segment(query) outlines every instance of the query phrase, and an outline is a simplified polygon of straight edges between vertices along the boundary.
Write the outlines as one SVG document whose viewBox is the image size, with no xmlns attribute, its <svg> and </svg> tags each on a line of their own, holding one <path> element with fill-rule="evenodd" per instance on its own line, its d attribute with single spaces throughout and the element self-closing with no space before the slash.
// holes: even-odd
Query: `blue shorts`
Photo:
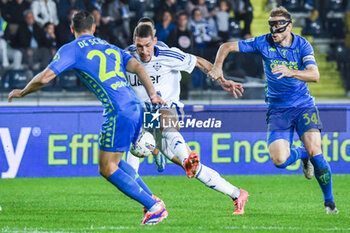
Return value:
<svg viewBox="0 0 350 233">
<path fill-rule="evenodd" d="M 318 110 L 316 106 L 313 107 L 301 108 L 269 108 L 268 110 L 266 119 L 268 126 L 267 140 L 269 145 L 274 141 L 280 139 L 284 139 L 288 141 L 292 145 L 293 140 L 294 128 L 300 137 L 307 131 L 311 129 L 322 129 L 322 123 L 320 119 Z"/>
<path fill-rule="evenodd" d="M 128 111 L 119 112 L 116 114 L 110 114 L 106 116 L 106 120 L 103 124 L 99 140 L 99 145 L 101 150 L 111 152 L 124 152 L 129 151 L 130 145 L 136 141 L 141 131 L 142 124 L 143 120 L 143 111 L 141 105 L 137 104 L 132 106 Z"/>
</svg>

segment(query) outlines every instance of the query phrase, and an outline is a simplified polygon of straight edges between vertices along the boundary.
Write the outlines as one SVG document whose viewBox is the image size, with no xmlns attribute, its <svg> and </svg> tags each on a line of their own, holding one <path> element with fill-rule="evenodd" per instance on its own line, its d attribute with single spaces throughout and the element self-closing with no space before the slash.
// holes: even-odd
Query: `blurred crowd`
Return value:
<svg viewBox="0 0 350 233">
<path fill-rule="evenodd" d="M 149 0 L 0 0 L 0 77 L 9 70 L 30 70 L 35 72 L 46 67 L 59 47 L 75 39 L 70 31 L 70 21 L 74 13 L 78 10 L 86 10 L 93 13 L 96 23 L 96 31 L 95 35 L 125 49 L 132 41 L 132 34 L 138 20 L 142 17 L 154 18 L 157 38 L 171 47 L 177 47 L 186 52 L 202 56 L 213 62 L 217 50 L 220 44 L 227 41 L 251 38 L 251 25 L 253 18 L 253 6 L 250 0 L 157 0 L 153 1 Z M 346 0 L 267 0 L 266 10 L 282 5 L 292 12 L 308 12 L 309 14 L 306 20 L 304 35 L 323 36 L 333 35 L 338 38 L 345 38 L 347 21 L 343 19 L 341 26 L 338 21 L 333 25 L 329 18 L 329 11 L 344 12 L 350 8 L 350 1 Z M 263 78 L 262 61 L 255 57 L 244 58 L 238 55 L 234 62 L 226 67 L 232 68 L 228 72 L 235 76 L 249 76 Z M 195 71 L 192 76 L 191 87 L 205 88 L 211 85 L 199 71 Z M 251 63 L 257 64 L 252 70 Z M 184 77 L 184 83 L 188 82 Z M 0 81 L 0 87 L 4 81 Z M 333 34 L 328 33 L 330 29 Z"/>
<path fill-rule="evenodd" d="M 64 44 L 73 40 L 74 38 L 70 31 L 70 21 L 74 13 L 78 10 L 88 10 L 94 15 L 96 22 L 96 31 L 95 35 L 122 48 L 127 47 L 132 41 L 132 31 L 138 19 L 145 16 L 155 19 L 158 39 L 172 46 L 176 46 L 188 52 L 200 53 L 209 47 L 216 47 L 219 42 L 227 41 L 230 37 L 230 20 L 243 20 L 245 24 L 239 35 L 243 38 L 251 38 L 250 26 L 253 17 L 251 4 L 249 0 L 226 0 L 218 1 L 195 0 L 187 1 L 165 0 L 157 1 L 137 0 L 17 0 L 0 0 L 0 54 L 1 64 L 3 68 L 21 69 L 25 68 L 34 69 L 42 69 L 49 63 L 58 48 Z"/>
</svg>

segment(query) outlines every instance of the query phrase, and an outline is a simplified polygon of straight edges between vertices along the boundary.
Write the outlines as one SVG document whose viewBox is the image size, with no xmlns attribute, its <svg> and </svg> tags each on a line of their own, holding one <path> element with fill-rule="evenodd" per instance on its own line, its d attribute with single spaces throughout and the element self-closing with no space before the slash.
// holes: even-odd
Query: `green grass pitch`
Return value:
<svg viewBox="0 0 350 233">
<path fill-rule="evenodd" d="M 336 215 L 326 215 L 324 211 L 322 194 L 315 178 L 307 181 L 302 175 L 272 175 L 270 176 L 224 176 L 228 181 L 249 191 L 250 196 L 245 209 L 246 213 L 242 216 L 232 216 L 234 207 L 230 198 L 206 187 L 196 180 L 178 176 L 143 177 L 145 181 L 157 196 L 163 198 L 169 213 L 168 219 L 155 226 L 139 226 L 142 216 L 142 206 L 125 196 L 104 179 L 100 177 L 76 178 L 24 178 L 0 180 L 0 204 L 2 208 L 0 215 L 0 232 L 165 232 L 178 233 L 189 232 L 193 233 L 202 232 L 266 232 L 270 233 L 279 232 L 292 232 L 296 233 L 313 232 L 350 232 L 350 175 L 333 175 L 334 195 L 340 213 Z"/>
</svg>

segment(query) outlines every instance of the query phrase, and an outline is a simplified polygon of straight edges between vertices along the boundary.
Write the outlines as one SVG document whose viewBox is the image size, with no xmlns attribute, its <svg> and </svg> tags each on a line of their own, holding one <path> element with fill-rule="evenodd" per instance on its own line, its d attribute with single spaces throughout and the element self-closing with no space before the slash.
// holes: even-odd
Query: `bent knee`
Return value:
<svg viewBox="0 0 350 233">
<path fill-rule="evenodd" d="M 321 147 L 319 146 L 311 146 L 313 147 L 309 148 L 306 149 L 308 154 L 312 157 L 318 155 L 322 153 Z"/>
<path fill-rule="evenodd" d="M 108 165 L 106 166 L 99 166 L 99 172 L 102 176 L 106 178 L 106 179 L 116 171 L 117 171 L 118 167 L 119 166 L 113 165 Z"/>
<path fill-rule="evenodd" d="M 271 156 L 271 159 L 274 164 L 277 168 L 286 168 L 287 166 L 285 163 L 287 159 L 286 159 L 282 157 L 278 157 L 273 159 Z"/>
<path fill-rule="evenodd" d="M 279 168 L 285 168 L 288 166 L 284 164 L 287 160 L 290 154 L 290 152 L 288 151 L 278 151 L 272 152 L 271 150 L 270 155 L 271 159 L 274 165 Z"/>
</svg>

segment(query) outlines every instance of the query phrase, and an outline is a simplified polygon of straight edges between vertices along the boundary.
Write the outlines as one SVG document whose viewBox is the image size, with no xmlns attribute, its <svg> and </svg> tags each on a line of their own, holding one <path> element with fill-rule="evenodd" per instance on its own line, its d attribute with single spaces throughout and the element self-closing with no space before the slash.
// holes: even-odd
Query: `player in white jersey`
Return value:
<svg viewBox="0 0 350 233">
<path fill-rule="evenodd" d="M 156 167 L 159 172 L 163 172 L 165 170 L 166 164 L 166 159 L 164 155 L 156 148 L 152 151 L 152 153 L 155 161 Z M 142 24 L 145 24 L 151 26 L 153 30 L 153 34 L 155 37 L 156 31 L 154 22 L 151 18 L 147 17 L 143 17 L 138 20 L 137 25 L 138 26 Z M 136 171 L 138 171 L 139 165 L 139 160 L 138 158 L 134 156 L 129 152 L 126 157 L 126 161 L 133 166 Z M 132 44 L 124 50 L 130 53 L 136 52 L 136 45 Z M 156 46 L 160 47 L 169 48 L 165 43 L 161 41 L 157 41 Z"/>
<path fill-rule="evenodd" d="M 206 73 L 213 65 L 206 60 L 193 55 L 184 53 L 180 50 L 176 48 L 164 48 L 156 46 L 157 39 L 154 36 L 152 29 L 149 25 L 140 25 L 135 29 L 134 36 L 134 43 L 136 46 L 136 50 L 129 53 L 138 60 L 143 65 L 151 78 L 155 89 L 160 92 L 164 101 L 167 103 L 168 110 L 162 110 L 162 117 L 174 118 L 172 112 L 177 112 L 178 108 L 184 106 L 179 101 L 181 75 L 179 71 L 185 71 L 191 73 L 195 67 L 199 68 Z M 156 145 L 173 162 L 183 167 L 186 173 L 189 178 L 196 178 L 207 186 L 229 196 L 233 199 L 235 206 L 235 210 L 233 214 L 244 214 L 244 206 L 248 196 L 248 192 L 234 186 L 221 177 L 217 172 L 199 162 L 199 158 L 196 152 L 190 150 L 182 136 L 175 127 L 168 126 L 161 129 L 162 142 Z M 145 97 L 145 90 L 138 78 L 135 74 L 128 73 L 128 78 L 131 86 L 142 102 L 149 101 Z M 215 81 L 219 82 L 224 90 L 231 92 L 236 96 L 241 94 L 243 90 L 241 84 L 226 80 L 222 76 Z M 182 116 L 178 115 L 174 117 L 181 117 Z"/>
</svg>

